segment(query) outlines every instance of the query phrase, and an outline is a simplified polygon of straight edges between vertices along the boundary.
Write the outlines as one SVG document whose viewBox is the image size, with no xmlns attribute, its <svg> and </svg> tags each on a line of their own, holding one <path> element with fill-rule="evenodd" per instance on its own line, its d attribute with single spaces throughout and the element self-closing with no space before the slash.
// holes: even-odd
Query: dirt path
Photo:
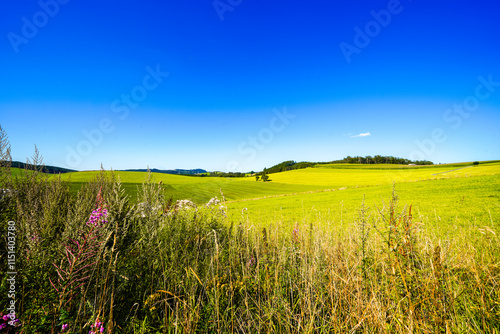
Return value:
<svg viewBox="0 0 500 334">
<path fill-rule="evenodd" d="M 465 168 L 474 167 L 472 166 L 465 166 L 467 167 L 463 167 L 447 171 L 443 172 L 441 172 L 433 174 L 431 175 L 435 175 L 442 174 L 455 171 L 460 170 Z"/>
</svg>

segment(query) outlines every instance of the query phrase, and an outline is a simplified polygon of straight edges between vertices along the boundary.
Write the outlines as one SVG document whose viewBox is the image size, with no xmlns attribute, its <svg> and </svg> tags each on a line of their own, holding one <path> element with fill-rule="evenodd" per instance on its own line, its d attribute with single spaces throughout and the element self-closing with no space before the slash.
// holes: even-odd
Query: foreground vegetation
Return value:
<svg viewBox="0 0 500 334">
<path fill-rule="evenodd" d="M 87 172 L 55 176 L 45 174 L 37 152 L 25 170 L 9 168 L 10 151 L 0 127 L 0 246 L 2 250 L 0 294 L 0 333 L 236 333 L 260 332 L 299 333 L 499 333 L 500 326 L 499 164 L 415 167 L 331 165 L 272 174 L 273 182 L 256 182 L 251 179 L 199 178 L 139 173 Z M 195 202 L 177 199 L 171 195 L 191 197 Z"/>
<path fill-rule="evenodd" d="M 443 332 L 496 333 L 500 328 L 500 246 L 497 212 L 476 222 L 481 230 L 464 229 L 461 233 L 440 238 L 431 227 L 421 224 L 426 217 L 415 213 L 415 207 L 399 205 L 397 195 L 387 185 L 383 191 L 384 202 L 370 208 L 360 199 L 348 218 L 330 217 L 327 225 L 316 219 L 298 219 L 292 224 L 283 224 L 278 218 L 263 224 L 238 209 L 230 209 L 222 196 L 198 207 L 190 201 L 169 201 L 162 185 L 148 177 L 137 192 L 137 204 L 130 200 L 115 174 L 98 172 L 73 197 L 66 183 L 34 170 L 18 173 L 16 177 L 3 179 L 3 186 L 15 190 L 1 199 L 2 235 L 6 235 L 9 221 L 14 221 L 16 230 L 17 301 L 18 333 L 77 333 L 101 330 L 108 333 L 229 332 L 273 332 L 374 333 Z M 0 307 L 7 310 L 9 285 L 3 279 L 0 288 Z M 4 236 L 1 247 L 6 250 L 8 240 Z"/>
</svg>

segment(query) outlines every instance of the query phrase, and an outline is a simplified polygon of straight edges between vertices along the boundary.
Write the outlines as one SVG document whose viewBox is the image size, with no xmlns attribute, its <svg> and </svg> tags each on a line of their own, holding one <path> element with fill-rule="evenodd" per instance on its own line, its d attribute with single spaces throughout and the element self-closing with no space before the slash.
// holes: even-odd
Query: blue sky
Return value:
<svg viewBox="0 0 500 334">
<path fill-rule="evenodd" d="M 439 163 L 499 159 L 500 93 L 500 34 L 499 5 L 492 1 L 428 1 L 424 0 L 358 1 L 275 1 L 253 0 L 144 1 L 6 0 L 0 15 L 0 124 L 10 137 L 13 159 L 23 161 L 33 154 L 36 144 L 47 164 L 83 170 L 104 168 L 204 168 L 208 170 L 239 171 L 260 170 L 285 160 L 328 161 L 356 155 L 390 155 Z"/>
</svg>

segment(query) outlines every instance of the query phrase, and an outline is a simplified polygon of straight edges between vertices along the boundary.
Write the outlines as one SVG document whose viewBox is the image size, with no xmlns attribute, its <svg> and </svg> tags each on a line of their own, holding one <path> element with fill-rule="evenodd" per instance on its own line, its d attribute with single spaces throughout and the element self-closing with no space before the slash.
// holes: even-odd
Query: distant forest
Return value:
<svg viewBox="0 0 500 334">
<path fill-rule="evenodd" d="M 17 161 L 12 161 L 10 167 L 24 169 L 29 169 L 33 170 L 36 168 L 40 168 L 41 166 L 41 172 L 51 174 L 67 173 L 71 172 L 75 172 L 76 170 L 69 169 L 60 167 L 44 165 L 40 166 L 34 166 L 34 165 L 21 162 Z"/>
<path fill-rule="evenodd" d="M 373 157 L 369 156 L 363 157 L 358 156 L 354 157 L 347 156 L 347 157 L 341 160 L 334 161 L 328 163 L 330 164 L 341 163 L 374 164 L 401 164 L 406 165 L 410 164 L 423 165 L 433 165 L 433 162 L 425 160 L 416 160 L 414 161 L 407 159 L 390 156 L 383 156 L 377 155 Z"/>
<path fill-rule="evenodd" d="M 257 175 L 269 174 L 281 172 L 290 170 L 306 168 L 321 164 L 338 164 L 342 163 L 361 164 L 399 164 L 406 165 L 410 164 L 421 165 L 433 165 L 433 162 L 425 160 L 419 161 L 414 161 L 407 159 L 390 156 L 383 156 L 378 155 L 374 156 L 368 156 L 364 157 L 358 156 L 353 157 L 349 156 L 345 157 L 344 159 L 327 162 L 305 162 L 285 161 L 269 168 L 265 168 L 262 172 L 257 173 Z"/>
</svg>

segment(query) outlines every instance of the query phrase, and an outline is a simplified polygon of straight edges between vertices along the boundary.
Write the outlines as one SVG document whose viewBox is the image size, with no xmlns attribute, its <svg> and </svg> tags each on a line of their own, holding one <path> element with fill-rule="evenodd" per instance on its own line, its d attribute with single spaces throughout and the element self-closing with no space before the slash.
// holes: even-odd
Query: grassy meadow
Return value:
<svg viewBox="0 0 500 334">
<path fill-rule="evenodd" d="M 162 184 L 167 197 L 172 197 L 176 200 L 181 199 L 189 199 L 198 204 L 204 203 L 214 196 L 219 195 L 222 190 L 227 200 L 253 199 L 267 196 L 335 190 L 341 188 L 345 188 L 390 185 L 396 183 L 443 179 L 458 177 L 493 175 L 500 174 L 500 162 L 485 162 L 473 168 L 471 163 L 452 164 L 432 166 L 367 165 L 347 164 L 325 165 L 319 165 L 315 168 L 301 169 L 278 173 L 270 174 L 270 182 L 256 182 L 254 177 L 250 176 L 242 178 L 200 177 L 152 173 L 152 180 Z M 144 172 L 126 172 L 114 171 L 113 174 L 120 178 L 123 186 L 134 201 L 137 197 L 137 189 L 147 177 Z M 61 179 L 68 182 L 73 193 L 77 193 L 80 187 L 99 174 L 99 170 L 61 174 Z"/>
<path fill-rule="evenodd" d="M 255 177 L 233 178 L 200 177 L 134 172 L 89 171 L 47 176 L 37 171 L 2 170 L 2 187 L 16 190 L 0 200 L 2 222 L 14 221 L 14 225 L 2 224 L 2 236 L 11 229 L 16 232 L 17 300 L 17 327 L 6 330 L 28 333 L 76 333 L 89 332 L 126 333 L 500 333 L 500 162 L 492 161 L 473 166 L 469 163 L 422 166 L 336 164 L 269 174 L 271 182 L 256 182 Z M 7 310 L 9 285 L 4 280 L 0 286 L 0 308 Z M 3 238 L 0 247 L 7 248 L 9 239 Z"/>
</svg>

